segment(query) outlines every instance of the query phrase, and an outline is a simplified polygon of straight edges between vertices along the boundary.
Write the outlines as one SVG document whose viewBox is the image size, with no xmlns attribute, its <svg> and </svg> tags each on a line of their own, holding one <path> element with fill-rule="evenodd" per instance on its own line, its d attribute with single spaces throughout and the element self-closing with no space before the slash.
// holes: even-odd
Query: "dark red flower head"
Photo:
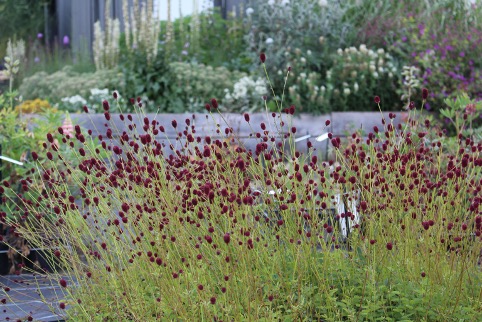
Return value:
<svg viewBox="0 0 482 322">
<path fill-rule="evenodd" d="M 266 56 L 264 52 L 262 52 L 259 57 L 260 57 L 261 62 L 264 64 L 266 59 Z"/>
<path fill-rule="evenodd" d="M 60 279 L 59 282 L 60 285 L 65 288 L 66 286 L 67 288 L 67 281 L 64 279 Z"/>
<path fill-rule="evenodd" d="M 422 91 L 422 99 L 425 100 L 429 97 L 428 96 L 429 93 L 427 88 L 423 88 Z"/>
<path fill-rule="evenodd" d="M 378 104 L 380 103 L 380 97 L 379 96 L 375 96 L 374 99 L 375 103 Z"/>
<path fill-rule="evenodd" d="M 216 99 L 214 98 L 211 99 L 211 104 L 213 108 L 213 109 L 217 109 L 218 107 L 218 103 Z"/>
<path fill-rule="evenodd" d="M 227 232 L 224 236 L 224 242 L 227 244 L 229 244 L 230 240 L 230 234 L 228 233 Z"/>
<path fill-rule="evenodd" d="M 110 107 L 108 102 L 109 101 L 105 100 L 103 102 L 102 101 L 103 107 L 105 111 L 109 111 L 109 110 Z"/>
</svg>

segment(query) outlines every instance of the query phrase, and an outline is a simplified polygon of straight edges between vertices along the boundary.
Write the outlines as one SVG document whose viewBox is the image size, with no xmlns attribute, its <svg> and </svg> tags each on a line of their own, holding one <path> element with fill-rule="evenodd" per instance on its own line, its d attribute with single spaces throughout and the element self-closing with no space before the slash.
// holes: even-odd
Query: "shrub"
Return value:
<svg viewBox="0 0 482 322">
<path fill-rule="evenodd" d="M 265 109 L 263 97 L 268 94 L 266 81 L 261 78 L 254 79 L 252 76 L 244 76 L 235 83 L 232 90 L 226 89 L 223 103 L 226 107 L 227 111 L 253 112 Z"/>
<path fill-rule="evenodd" d="M 426 107 L 437 111 L 444 107 L 444 98 L 454 98 L 463 92 L 467 92 L 470 96 L 476 99 L 482 99 L 482 79 L 480 59 L 477 54 L 482 48 L 482 33 L 476 28 L 465 28 L 461 21 L 453 20 L 447 22 L 447 28 L 445 33 L 438 32 L 424 23 L 419 23 L 412 17 L 408 17 L 406 27 L 399 31 L 398 36 L 392 46 L 393 52 L 421 70 L 421 81 L 424 86 L 431 88 L 431 104 Z"/>
<path fill-rule="evenodd" d="M 359 49 L 352 47 L 343 49 L 338 49 L 337 54 L 333 58 L 333 67 L 328 70 L 320 92 L 321 107 L 322 111 L 364 111 L 376 109 L 371 98 L 373 93 L 378 91 L 383 102 L 387 102 L 387 110 L 400 110 L 402 103 L 398 97 L 396 90 L 398 87 L 398 75 L 400 72 L 396 62 L 391 55 L 382 48 L 373 50 L 368 48 L 364 45 L 360 45 Z"/>
<path fill-rule="evenodd" d="M 132 98 L 140 97 L 145 103 L 144 109 L 147 111 L 155 111 L 172 112 L 177 110 L 172 108 L 170 101 L 172 99 L 171 95 L 174 90 L 172 83 L 173 76 L 168 63 L 167 65 L 164 59 L 165 52 L 160 48 L 156 59 L 149 63 L 146 54 L 141 51 L 128 52 L 122 49 L 120 58 L 119 69 L 123 78 L 123 92 L 125 97 Z"/>
<path fill-rule="evenodd" d="M 38 99 L 38 98 L 34 100 L 28 100 L 23 102 L 15 108 L 17 112 L 26 113 L 38 113 L 42 111 L 44 109 L 50 109 L 51 107 L 48 101 L 46 100 Z"/>
<path fill-rule="evenodd" d="M 192 63 L 172 62 L 169 67 L 174 78 L 173 82 L 175 94 L 170 97 L 178 101 L 171 101 L 171 105 L 178 104 L 180 105 L 172 110 L 177 110 L 181 112 L 197 112 L 204 111 L 204 107 L 207 99 L 211 97 L 222 97 L 227 89 L 231 91 L 236 81 L 246 75 L 237 71 L 231 72 L 225 67 L 214 67 L 201 64 Z M 226 106 L 230 111 L 237 110 L 232 106 Z"/>
<path fill-rule="evenodd" d="M 3 161 L 0 169 L 2 185 L 10 187 L 7 190 L 0 186 L 0 227 L 2 227 L 0 234 L 0 242 L 5 242 L 21 252 L 8 253 L 10 271 L 9 274 L 19 274 L 24 270 L 32 267 L 30 251 L 34 244 L 25 241 L 22 236 L 18 235 L 15 229 L 25 224 L 25 209 L 22 203 L 27 203 L 33 206 L 42 198 L 43 186 L 42 180 L 36 166 L 42 168 L 49 159 L 43 152 L 43 141 L 48 132 L 51 139 L 49 146 L 58 150 L 63 156 L 63 161 L 68 163 L 72 166 L 78 166 L 76 157 L 58 143 L 62 141 L 60 134 L 55 134 L 60 126 L 67 128 L 62 125 L 63 114 L 53 109 L 45 109 L 34 111 L 38 114 L 34 120 L 26 116 L 19 118 L 18 109 L 7 107 L 0 111 L 0 138 L 2 154 L 15 160 L 22 162 L 23 166 Z M 73 183 L 71 176 L 67 173 L 65 164 L 59 163 L 55 165 L 65 178 L 65 191 L 69 191 L 70 195 L 76 195 L 78 191 Z M 47 221 L 53 218 L 48 210 L 37 216 L 44 216 Z M 11 220 L 16 220 L 16 225 L 11 225 L 6 223 Z M 41 269 L 37 261 L 33 266 L 37 269 Z M 28 189 L 32 190 L 27 193 Z"/>
<path fill-rule="evenodd" d="M 164 45 L 171 46 L 169 55 L 165 58 L 170 62 L 192 62 L 217 67 L 225 67 L 232 71 L 240 70 L 248 73 L 251 63 L 245 52 L 246 44 L 244 36 L 247 27 L 243 23 L 243 15 L 234 17 L 230 15 L 229 19 L 224 19 L 221 15 L 218 8 L 208 10 L 175 20 L 172 25 L 174 37 L 171 43 Z M 167 27 L 168 22 L 161 22 L 161 39 L 166 41 L 168 28 Z"/>
<path fill-rule="evenodd" d="M 50 75 L 45 72 L 39 72 L 31 76 L 24 79 L 19 89 L 19 94 L 25 99 L 43 98 L 48 99 L 52 102 L 59 102 L 63 98 L 78 95 L 85 97 L 89 94 L 89 90 L 93 88 L 107 88 L 114 90 L 123 86 L 122 78 L 117 70 L 103 70 L 92 73 L 78 73 L 73 70 L 72 66 L 65 66 L 63 69 Z"/>
<path fill-rule="evenodd" d="M 76 276 L 79 286 L 72 285 L 56 273 L 51 274 L 69 294 L 67 316 L 77 320 L 99 317 L 116 320 L 135 319 L 141 320 L 184 319 L 188 320 L 305 319 L 334 321 L 368 319 L 437 321 L 459 318 L 476 319 L 481 310 L 481 273 L 478 265 L 482 227 L 479 205 L 480 191 L 481 144 L 468 137 L 457 140 L 456 154 L 443 153 L 444 137 L 416 112 L 414 103 L 407 123 L 396 123 L 394 114 L 383 115 L 383 128 L 374 127 L 366 138 L 355 132 L 348 143 L 329 134 L 337 159 L 321 163 L 314 154 L 313 143 L 308 142 L 308 154 L 296 152 L 293 140 L 296 129 L 290 126 L 294 107 L 285 114 L 274 113 L 267 123 L 254 124 L 247 113 L 244 120 L 252 127 L 256 148 L 248 151 L 217 112 L 218 104 L 214 98 L 209 105 L 207 119 L 213 119 L 213 136 L 200 136 L 196 131 L 195 118 L 187 118 L 184 122 L 150 119 L 143 116 L 118 116 L 125 124 L 125 131 L 114 127 L 108 110 L 105 115 L 109 123 L 99 151 L 85 145 L 92 137 L 64 137 L 67 150 L 70 144 L 81 166 L 68 168 L 80 188 L 81 206 L 73 205 L 65 188 L 65 179 L 54 166 L 64 155 L 49 147 L 52 163 L 40 169 L 45 189 L 37 207 L 25 202 L 27 229 L 18 228 L 22 236 L 40 245 L 46 242 L 40 233 L 58 236 L 58 248 L 50 255 L 67 264 L 67 275 Z M 329 209 L 338 207 L 337 198 L 343 191 L 347 191 L 345 211 L 333 217 L 329 215 Z M 351 232 L 346 238 L 338 224 L 343 219 L 362 218 L 349 226 Z M 35 215 L 54 208 L 54 220 L 49 223 Z M 97 156 L 100 151 L 112 151 L 117 158 L 105 159 Z M 423 90 L 424 104 L 429 91 Z M 165 134 L 164 142 L 155 136 Z M 238 146 L 231 150 L 228 142 Z M 176 139 L 168 138 L 176 132 Z"/>
<path fill-rule="evenodd" d="M 354 35 L 352 23 L 344 20 L 347 8 L 337 2 L 324 3 L 317 0 L 287 1 L 277 1 L 251 0 L 246 11 L 245 23 L 250 30 L 245 36 L 247 56 L 251 58 L 252 70 L 256 67 L 259 61 L 256 53 L 265 52 L 270 60 L 268 70 L 275 88 L 279 94 L 284 84 L 284 75 L 291 61 L 285 54 L 286 50 L 291 51 L 300 50 L 303 54 L 309 50 L 313 53 L 311 58 L 309 67 L 312 71 L 324 73 L 331 65 L 329 55 L 338 49 L 349 46 Z M 280 70 L 283 76 L 277 75 Z"/>
<path fill-rule="evenodd" d="M 79 113 L 83 112 L 83 107 L 87 106 L 91 112 L 98 113 L 104 113 L 103 102 L 106 101 L 113 105 L 112 111 L 117 112 L 116 108 L 115 101 L 110 93 L 109 89 L 100 89 L 94 88 L 90 90 L 90 94 L 85 98 L 79 95 L 68 97 L 62 98 L 60 102 L 55 105 L 59 109 L 63 111 Z M 123 104 L 125 103 L 124 98 L 118 95 L 117 100 Z"/>
</svg>

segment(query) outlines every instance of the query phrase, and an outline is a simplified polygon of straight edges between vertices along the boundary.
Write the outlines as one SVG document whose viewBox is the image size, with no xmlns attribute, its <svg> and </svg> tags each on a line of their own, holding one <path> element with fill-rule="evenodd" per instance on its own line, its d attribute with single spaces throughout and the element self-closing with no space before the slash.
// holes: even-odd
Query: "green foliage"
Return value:
<svg viewBox="0 0 482 322">
<path fill-rule="evenodd" d="M 171 96 L 173 92 L 172 76 L 169 65 L 164 61 L 164 52 L 160 49 L 157 55 L 157 59 L 152 62 L 148 63 L 147 57 L 145 53 L 138 51 L 130 52 L 122 49 L 119 65 L 119 69 L 122 76 L 121 80 L 123 84 L 123 92 L 125 97 L 130 98 L 141 97 L 143 101 L 148 103 L 143 107 L 147 111 L 156 111 L 159 109 L 164 112 L 183 112 L 183 107 L 176 101 L 176 97 Z"/>
<path fill-rule="evenodd" d="M 376 95 L 382 99 L 387 110 L 399 110 L 402 104 L 397 94 L 399 69 L 396 62 L 389 53 L 381 49 L 372 50 L 363 45 L 358 48 L 352 47 L 344 49 L 338 49 L 337 54 L 333 56 L 333 64 L 326 74 L 326 79 L 322 82 L 324 87 L 320 89 L 322 100 L 320 105 L 323 111 L 349 111 L 356 110 L 361 111 L 374 110 L 378 110 L 377 105 L 373 103 L 373 97 Z"/>
<path fill-rule="evenodd" d="M 225 67 L 219 67 L 207 66 L 203 64 L 174 62 L 169 65 L 170 70 L 173 76 L 173 90 L 175 95 L 171 95 L 177 99 L 171 103 L 179 102 L 180 106 L 172 109 L 191 112 L 200 112 L 205 110 L 205 105 L 212 97 L 219 98 L 224 97 L 226 91 L 232 91 L 234 83 L 246 75 L 238 71 L 231 72 Z M 228 105 L 226 107 L 228 111 L 233 111 L 233 107 Z"/>
<path fill-rule="evenodd" d="M 0 35 L 0 58 L 5 56 L 6 45 L 9 38 L 13 38 L 14 40 L 27 39 L 30 37 L 35 37 L 39 31 L 44 27 L 44 4 L 49 1 L 10 0 L 4 0 L 0 2 L 0 26 L 2 26 L 2 31 Z"/>
<path fill-rule="evenodd" d="M 95 72 L 95 66 L 89 53 L 87 45 L 84 43 L 78 51 L 72 52 L 70 49 L 59 43 L 57 38 L 51 45 L 45 43 L 45 37 L 40 38 L 42 39 L 37 38 L 28 43 L 27 54 L 25 64 L 22 69 L 22 78 L 31 76 L 39 72 L 45 72 L 50 75 L 63 69 L 66 65 L 70 65 L 73 71 L 77 73 L 91 73 Z"/>
<path fill-rule="evenodd" d="M 466 92 L 472 97 L 482 99 L 482 66 L 480 58 L 477 53 L 482 50 L 482 32 L 477 28 L 467 24 L 467 19 L 448 19 L 444 22 L 445 28 L 441 30 L 437 28 L 438 14 L 431 19 L 421 20 L 418 15 L 400 16 L 401 25 L 399 29 L 391 31 L 388 38 L 390 51 L 407 65 L 416 66 L 421 70 L 420 79 L 424 87 L 427 87 L 430 91 L 429 103 L 426 108 L 437 111 L 444 107 L 445 98 L 454 98 L 462 92 Z M 436 9 L 448 15 L 451 11 L 446 8 Z M 466 17 L 474 17 L 472 13 Z M 482 17 L 479 11 L 479 19 Z"/>
<path fill-rule="evenodd" d="M 407 17 L 414 17 L 418 21 L 427 24 L 432 31 L 438 34 L 444 34 L 450 27 L 451 22 L 455 20 L 461 22 L 461 27 L 467 30 L 471 27 L 479 26 L 482 21 L 482 11 L 480 6 L 472 5 L 470 0 L 428 0 L 424 1 L 408 0 L 404 1 L 390 0 L 377 1 L 365 0 L 349 0 L 344 2 L 348 10 L 345 18 L 353 23 L 356 27 L 358 31 L 358 36 L 354 45 L 358 45 L 364 43 L 370 46 L 386 46 L 386 38 L 393 33 L 405 27 L 404 19 Z"/>
<path fill-rule="evenodd" d="M 173 22 L 174 36 L 174 44 L 163 44 L 170 47 L 170 55 L 165 58 L 169 61 L 180 62 L 193 62 L 214 67 L 225 67 L 232 71 L 237 70 L 247 72 L 251 64 L 251 59 L 247 57 L 246 46 L 244 35 L 247 31 L 247 27 L 243 22 L 242 17 L 231 17 L 228 19 L 223 19 L 217 7 L 203 12 L 196 16 L 189 16 L 178 19 Z M 161 39 L 166 39 L 167 21 L 161 22 Z"/>
<path fill-rule="evenodd" d="M 331 64 L 329 54 L 334 52 L 338 48 L 348 47 L 355 36 L 353 26 L 350 21 L 343 21 L 346 10 L 339 2 L 329 1 L 329 5 L 322 4 L 319 0 L 307 0 L 283 2 L 274 0 L 272 5 L 270 1 L 260 0 L 248 1 L 247 10 L 250 14 L 246 16 L 245 23 L 249 31 L 245 37 L 247 54 L 251 59 L 253 70 L 259 65 L 259 52 L 266 52 L 269 73 L 276 91 L 280 93 L 284 82 L 284 77 L 277 74 L 279 70 L 284 75 L 291 62 L 284 52 L 298 50 L 305 53 L 309 50 L 313 53 L 310 64 L 310 69 L 315 72 L 324 73 Z"/>
<path fill-rule="evenodd" d="M 42 98 L 49 99 L 50 102 L 59 102 L 63 98 L 76 95 L 87 96 L 90 94 L 90 89 L 97 88 L 107 88 L 110 90 L 117 90 L 123 86 L 123 80 L 117 70 L 103 70 L 90 73 L 81 73 L 75 72 L 72 66 L 65 66 L 63 69 L 50 75 L 45 72 L 39 72 L 29 77 L 25 78 L 22 84 L 19 88 L 19 94 L 24 99 L 29 99 Z"/>
</svg>

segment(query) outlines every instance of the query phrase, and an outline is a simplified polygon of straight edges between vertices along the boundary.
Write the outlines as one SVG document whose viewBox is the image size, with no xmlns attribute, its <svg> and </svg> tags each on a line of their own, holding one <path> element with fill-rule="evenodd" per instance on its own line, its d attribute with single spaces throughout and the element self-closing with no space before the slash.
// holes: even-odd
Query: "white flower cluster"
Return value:
<svg viewBox="0 0 482 322">
<path fill-rule="evenodd" d="M 95 22 L 94 25 L 93 57 L 97 70 L 106 69 L 111 69 L 117 66 L 119 58 L 120 48 L 119 44 L 120 36 L 120 23 L 118 19 L 112 19 L 109 8 L 111 8 L 110 4 L 111 0 L 106 0 L 104 16 L 105 18 L 105 24 L 103 30 L 100 21 Z"/>
<path fill-rule="evenodd" d="M 268 93 L 266 82 L 263 78 L 257 78 L 256 80 L 249 76 L 245 76 L 240 79 L 234 84 L 232 93 L 229 89 L 225 89 L 225 102 L 232 104 L 241 104 L 243 108 L 248 108 L 255 109 L 261 101 L 263 96 Z"/>
<path fill-rule="evenodd" d="M 132 51 L 141 50 L 145 52 L 149 62 L 153 61 L 157 55 L 158 47 L 158 39 L 160 31 L 160 26 L 159 19 L 154 8 L 153 0 L 147 0 L 139 2 L 139 0 L 132 0 L 132 6 L 133 10 L 129 10 L 128 4 L 129 0 L 123 0 L 122 4 L 122 8 L 125 28 L 124 33 L 128 50 Z"/>
<path fill-rule="evenodd" d="M 120 23 L 118 19 L 111 19 L 106 13 L 105 27 L 102 31 L 100 20 L 94 23 L 94 30 L 93 53 L 95 65 L 97 70 L 114 68 L 118 64 L 120 48 L 119 49 L 120 29 Z"/>
<path fill-rule="evenodd" d="M 410 102 L 412 94 L 412 90 L 420 87 L 420 81 L 418 78 L 419 69 L 417 67 L 413 66 L 403 66 L 403 70 L 401 74 L 403 77 L 403 93 L 401 97 L 402 102 L 403 101 L 407 101 L 407 105 L 404 107 L 408 109 Z"/>
<path fill-rule="evenodd" d="M 102 89 L 94 88 L 90 90 L 90 95 L 87 99 L 79 95 L 67 97 L 62 98 L 60 104 L 62 109 L 74 112 L 80 111 L 83 106 L 87 105 L 91 111 L 98 112 L 103 111 L 102 102 L 105 100 L 112 100 L 111 92 L 106 88 Z M 118 94 L 117 100 L 120 105 L 124 102 L 121 96 Z"/>
<path fill-rule="evenodd" d="M 87 102 L 83 97 L 79 95 L 74 95 L 76 96 L 66 97 L 61 99 L 62 102 L 72 105 L 86 105 L 87 103 Z"/>
<path fill-rule="evenodd" d="M 11 85 L 13 82 L 13 76 L 18 73 L 19 69 L 20 63 L 25 57 L 25 44 L 23 40 L 20 40 L 13 43 L 12 44 L 11 39 L 9 39 L 7 45 L 6 57 L 4 57 L 6 70 L 5 70 L 4 74 L 6 78 L 11 78 Z"/>
<path fill-rule="evenodd" d="M 281 0 L 279 1 L 278 1 L 280 5 L 285 6 L 289 4 L 290 4 L 290 0 Z M 268 5 L 273 6 L 275 5 L 277 1 L 275 0 L 268 0 Z"/>
</svg>

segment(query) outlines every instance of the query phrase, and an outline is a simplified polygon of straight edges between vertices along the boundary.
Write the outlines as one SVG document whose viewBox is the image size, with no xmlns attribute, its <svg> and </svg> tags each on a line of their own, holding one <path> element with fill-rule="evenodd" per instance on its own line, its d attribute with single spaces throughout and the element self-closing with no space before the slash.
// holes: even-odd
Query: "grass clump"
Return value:
<svg viewBox="0 0 482 322">
<path fill-rule="evenodd" d="M 88 135 L 77 129 L 62 140 L 78 158 L 79 165 L 66 170 L 80 188 L 80 195 L 71 195 L 57 166 L 64 156 L 47 143 L 47 158 L 53 162 L 39 167 L 44 188 L 36 202 L 23 204 L 26 210 L 25 221 L 16 229 L 24 238 L 38 245 L 53 244 L 40 236 L 57 237 L 50 257 L 63 265 L 67 274 L 77 279 L 78 285 L 68 283 L 56 272 L 47 274 L 69 292 L 65 315 L 78 322 L 95 318 L 109 321 L 198 320 L 376 320 L 399 321 L 404 320 L 447 321 L 461 318 L 475 321 L 482 311 L 481 273 L 479 265 L 482 219 L 479 208 L 481 188 L 480 172 L 482 144 L 469 137 L 460 136 L 455 154 L 444 150 L 444 134 L 423 118 L 413 102 L 407 122 L 396 123 L 394 114 L 383 115 L 383 128 L 373 128 L 367 137 L 355 132 L 348 141 L 328 134 L 337 155 L 333 161 L 318 161 L 312 141 L 308 143 L 308 153 L 301 153 L 295 149 L 296 128 L 291 125 L 296 107 L 283 108 L 282 102 L 278 102 L 278 112 L 267 112 L 267 123 L 253 124 L 248 113 L 244 115 L 256 144 L 253 149 L 246 148 L 223 117 L 215 98 L 206 105 L 206 121 L 188 117 L 184 121 L 148 119 L 143 113 L 141 100 L 131 99 L 137 115 L 111 115 L 108 101 L 103 104 L 107 125 L 102 135 Z M 211 123 L 212 135 L 199 135 L 196 128 Z M 339 195 L 346 192 L 346 208 L 337 213 Z M 125 122 L 125 130 L 117 128 L 110 121 L 115 117 Z M 102 147 L 94 148 L 88 144 L 96 136 Z M 112 158 L 98 157 L 103 152 L 112 153 Z M 426 101 L 429 92 L 424 88 L 422 106 Z M 350 226 L 339 225 L 349 219 Z M 46 213 L 54 217 L 44 221 Z M 264 67 L 265 54 L 260 56 Z"/>
</svg>

